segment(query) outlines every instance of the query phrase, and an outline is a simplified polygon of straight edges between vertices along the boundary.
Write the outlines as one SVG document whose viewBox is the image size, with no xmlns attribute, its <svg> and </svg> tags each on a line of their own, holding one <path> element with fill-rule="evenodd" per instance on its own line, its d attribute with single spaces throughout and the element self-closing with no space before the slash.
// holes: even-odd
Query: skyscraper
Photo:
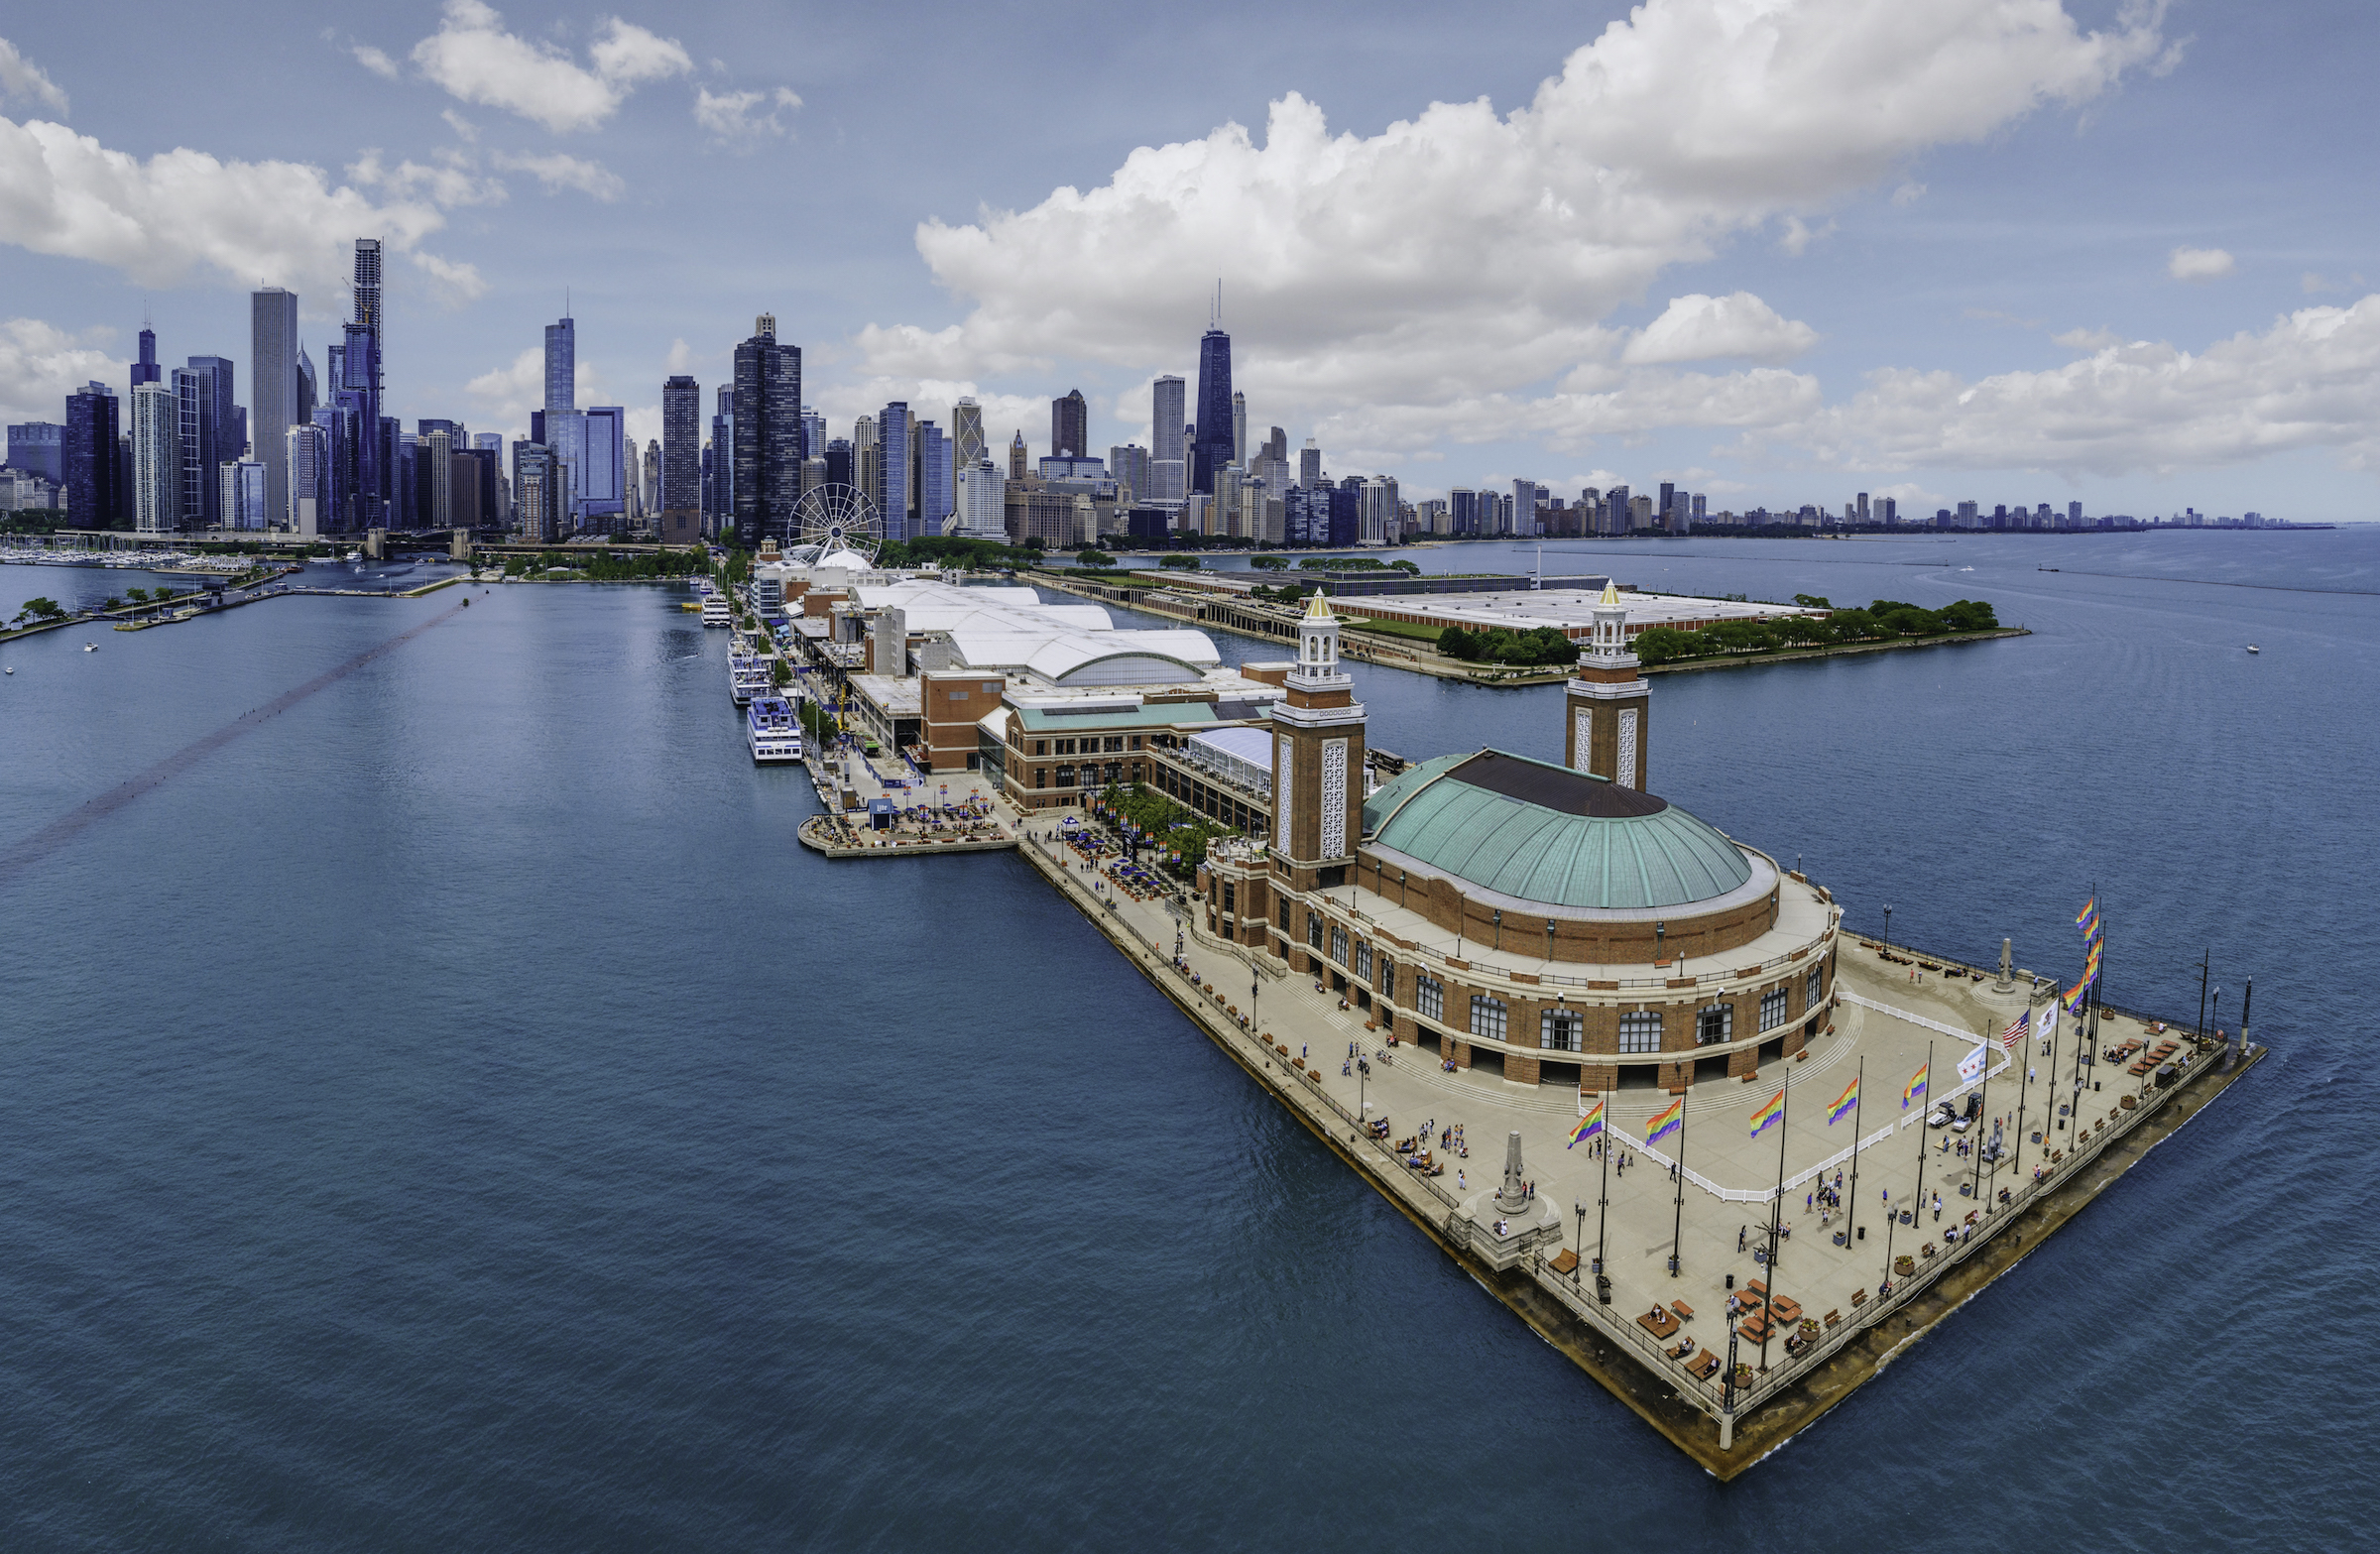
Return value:
<svg viewBox="0 0 2380 1554">
<path fill-rule="evenodd" d="M 755 547 L 763 537 L 790 540 L 794 509 L 799 499 L 799 467 L 802 454 L 801 398 L 801 354 L 798 346 L 778 345 L 774 314 L 759 314 L 753 336 L 737 346 L 734 354 L 733 516 L 740 543 Z"/>
<path fill-rule="evenodd" d="M 233 526 L 222 506 L 221 465 L 238 461 L 244 450 L 243 420 L 235 404 L 235 366 L 229 359 L 213 356 L 191 356 L 186 370 L 192 381 L 192 415 L 183 416 L 184 428 L 193 440 L 181 450 L 185 470 L 183 509 L 186 526 L 205 529 Z"/>
<path fill-rule="evenodd" d="M 353 277 L 353 320 L 367 329 L 377 341 L 383 333 L 382 295 L 382 240 L 358 238 L 355 242 Z"/>
<path fill-rule="evenodd" d="M 1028 455 L 1026 445 L 1019 428 L 1014 433 L 1010 447 L 1008 479 L 1012 481 L 1020 481 L 1026 478 L 1028 471 Z"/>
<path fill-rule="evenodd" d="M 1232 429 L 1232 369 L 1230 336 L 1219 327 L 1211 327 L 1202 337 L 1199 360 L 1196 440 L 1191 449 L 1192 491 L 1202 493 L 1214 492 L 1214 471 L 1233 462 Z"/>
<path fill-rule="evenodd" d="M 1232 397 L 1233 461 L 1245 466 L 1249 463 L 1250 452 L 1247 431 L 1246 400 L 1244 393 L 1235 392 Z"/>
<path fill-rule="evenodd" d="M 1086 457 L 1088 448 L 1087 404 L 1078 388 L 1052 402 L 1051 456 Z"/>
<path fill-rule="evenodd" d="M 282 288 L 267 288 L 251 294 L 251 394 L 250 436 L 257 460 L 263 465 L 265 485 L 264 510 L 272 524 L 284 522 L 288 509 L 289 472 L 286 430 L 304 418 L 298 414 L 298 295 Z"/>
<path fill-rule="evenodd" d="M 544 327 L 543 390 L 543 410 L 548 418 L 575 413 L 575 346 L 574 319 L 567 315 Z"/>
<path fill-rule="evenodd" d="M 140 533 L 166 533 L 180 528 L 182 472 L 179 442 L 180 406 L 174 385 L 154 381 L 138 383 L 133 389 L 131 439 L 134 484 L 133 527 Z"/>
<path fill-rule="evenodd" d="M 917 485 L 914 502 L 918 520 L 914 533 L 925 537 L 944 534 L 955 500 L 951 444 L 931 419 L 916 422 L 916 450 L 914 463 Z"/>
<path fill-rule="evenodd" d="M 610 533 L 620 528 L 626 514 L 629 484 L 637 477 L 632 442 L 626 438 L 624 407 L 591 407 L 577 418 L 583 431 L 581 464 L 573 472 L 572 516 L 581 532 Z"/>
<path fill-rule="evenodd" d="M 125 502 L 119 483 L 119 408 L 112 389 L 93 381 L 81 392 L 67 396 L 61 443 L 61 479 L 71 525 L 83 529 L 110 529 L 120 525 Z"/>
<path fill-rule="evenodd" d="M 915 537 L 910 522 L 914 507 L 910 478 L 911 449 L 914 429 L 904 401 L 888 404 L 877 419 L 876 428 L 880 456 L 877 465 L 877 488 L 872 493 L 883 519 L 885 538 L 904 540 Z"/>
<path fill-rule="evenodd" d="M 144 326 L 139 332 L 138 358 L 131 368 L 129 387 L 135 389 L 145 383 L 156 383 L 162 381 L 162 370 L 156 354 L 156 335 L 145 319 Z"/>
<path fill-rule="evenodd" d="M 680 374 L 667 379 L 663 385 L 662 406 L 663 424 L 656 510 L 660 512 L 700 510 L 700 390 L 695 378 Z"/>
<path fill-rule="evenodd" d="M 707 458 L 709 462 L 708 507 L 705 514 L 708 534 L 716 537 L 722 528 L 733 522 L 734 406 L 735 391 L 732 383 L 717 386 Z"/>
<path fill-rule="evenodd" d="M 1315 439 L 1307 438 L 1300 453 L 1299 485 L 1309 487 L 1319 486 L 1324 483 L 1321 451 Z"/>
<path fill-rule="evenodd" d="M 981 407 L 973 397 L 962 397 L 952 408 L 951 418 L 954 470 L 970 470 L 988 455 Z"/>
<path fill-rule="evenodd" d="M 275 519 L 298 536 L 313 536 L 324 532 L 324 512 L 329 500 L 327 439 L 323 428 L 310 420 L 291 425 L 285 433 L 285 460 L 289 469 L 290 510 Z"/>
<path fill-rule="evenodd" d="M 39 475 L 55 484 L 63 484 L 63 426 L 59 423 L 35 421 L 8 425 L 7 465 L 18 470 Z"/>
<path fill-rule="evenodd" d="M 1183 461 L 1186 457 L 1183 434 L 1186 418 L 1184 379 L 1166 374 L 1155 379 L 1152 390 L 1151 458 L 1160 461 Z"/>
<path fill-rule="evenodd" d="M 384 331 L 382 297 L 382 244 L 380 239 L 356 238 L 353 265 L 353 317 L 343 331 L 344 358 L 333 376 L 333 398 L 347 405 L 354 420 L 349 448 L 338 451 L 338 479 L 350 488 L 340 499 L 354 528 L 385 527 L 393 493 L 389 470 L 384 462 L 382 421 Z"/>
</svg>

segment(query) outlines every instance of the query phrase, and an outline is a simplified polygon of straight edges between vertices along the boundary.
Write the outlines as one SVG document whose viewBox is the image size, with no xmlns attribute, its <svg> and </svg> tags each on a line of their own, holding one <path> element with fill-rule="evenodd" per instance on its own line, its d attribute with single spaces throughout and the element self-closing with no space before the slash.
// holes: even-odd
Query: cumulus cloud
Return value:
<svg viewBox="0 0 2380 1554">
<path fill-rule="evenodd" d="M 350 52 L 357 60 L 374 73 L 392 81 L 399 79 L 401 74 L 399 64 L 385 52 L 370 45 L 354 45 Z"/>
<path fill-rule="evenodd" d="M 501 15 L 481 0 L 446 0 L 439 32 L 417 43 L 410 57 L 424 76 L 460 100 L 506 109 L 557 133 L 595 128 L 611 116 L 639 83 L 691 71 L 692 62 L 680 44 L 615 17 L 608 20 L 589 52 L 591 69 L 551 45 L 530 41 L 505 31 Z"/>
<path fill-rule="evenodd" d="M 1500 116 L 1488 102 L 1439 103 L 1370 137 L 1330 133 L 1319 107 L 1293 93 L 1272 104 L 1261 141 L 1234 123 L 1195 141 L 1133 151 L 1102 186 L 1058 188 L 1032 208 L 920 225 L 916 245 L 938 281 L 971 309 L 947 329 L 871 325 L 858 336 L 865 370 L 894 376 L 969 380 L 1066 357 L 1131 365 L 1183 357 L 1216 276 L 1226 276 L 1227 324 L 1262 349 L 1243 352 L 1237 375 L 1284 414 L 1433 418 L 1488 404 L 1608 354 L 1610 310 L 1639 299 L 1664 270 L 1773 222 L 1815 237 L 1807 215 L 1889 177 L 1926 148 L 1978 139 L 2049 103 L 2082 104 L 2161 49 L 2159 9 L 2131 9 L 2109 30 L 2084 32 L 2052 0 L 1649 0 L 1571 57 L 1526 105 Z M 1657 376 L 1647 388 L 1662 403 L 1714 397 L 1720 415 L 1802 396 L 1791 374 L 1690 384 Z M 1542 418 L 1570 427 L 1644 420 L 1594 389 L 1549 402 Z"/>
<path fill-rule="evenodd" d="M 479 130 L 475 124 L 450 108 L 441 110 L 441 118 L 458 137 L 467 143 L 477 142 Z"/>
<path fill-rule="evenodd" d="M 22 99 L 47 108 L 62 117 L 69 112 L 68 96 L 45 71 L 24 56 L 6 38 L 0 38 L 0 99 Z"/>
<path fill-rule="evenodd" d="M 2221 249 L 2205 249 L 2178 246 L 2170 254 L 2167 273 L 2174 279 L 2187 282 L 2201 282 L 2229 277 L 2236 272 L 2236 262 L 2231 254 Z"/>
<path fill-rule="evenodd" d="M 2262 333 L 2242 332 L 2196 353 L 2162 342 L 2108 343 L 2054 371 L 2004 373 L 1970 382 L 1948 372 L 1889 369 L 1877 372 L 1850 402 L 1778 429 L 1836 465 L 1886 470 L 1912 468 L 2028 469 L 2080 475 L 2113 476 L 2234 464 L 2280 451 L 2334 447 L 2351 467 L 2380 472 L 2380 296 L 2368 296 L 2350 306 L 2313 306 L 2284 316 Z"/>
<path fill-rule="evenodd" d="M 539 155 L 499 153 L 490 160 L 499 169 L 529 173 L 538 179 L 549 194 L 566 188 L 579 190 L 602 202 L 617 201 L 625 191 L 625 181 L 597 162 L 575 158 L 563 154 Z"/>
<path fill-rule="evenodd" d="M 75 335 L 39 319 L 20 317 L 0 321 L 0 415 L 11 420 L 58 419 L 65 397 L 94 379 L 114 384 L 122 365 L 115 351 L 105 348 L 106 330 Z"/>
<path fill-rule="evenodd" d="M 1905 206 L 1913 204 L 1927 193 L 1929 187 L 1923 182 L 1912 180 L 1904 182 L 1896 188 L 1891 197 L 1891 202 L 1897 206 Z"/>
<path fill-rule="evenodd" d="M 2071 350 L 2082 351 L 2095 351 L 2124 343 L 2121 336 L 2106 328 L 2079 328 L 2052 336 L 2053 343 Z"/>
<path fill-rule="evenodd" d="M 0 120 L 0 239 L 32 251 L 106 264 L 140 284 L 165 289 L 202 272 L 241 287 L 280 283 L 303 292 L 337 294 L 348 281 L 354 237 L 379 235 L 393 252 L 408 254 L 461 297 L 485 290 L 472 268 L 419 253 L 418 244 L 445 224 L 431 187 L 411 183 L 378 202 L 352 185 L 331 186 L 324 170 L 298 163 L 226 161 L 183 147 L 142 161 L 55 123 Z"/>
<path fill-rule="evenodd" d="M 480 178 L 464 157 L 450 153 L 441 157 L 435 165 L 421 165 L 406 159 L 393 168 L 384 165 L 378 149 L 367 149 L 346 170 L 348 178 L 361 186 L 376 188 L 398 198 L 427 200 L 442 207 L 502 203 L 509 195 L 500 180 Z"/>
<path fill-rule="evenodd" d="M 797 110 L 803 105 L 799 95 L 781 86 L 771 92 L 750 89 L 716 94 L 699 87 L 693 114 L 698 124 L 722 143 L 750 143 L 766 136 L 779 136 L 789 133 L 776 110 Z"/>
<path fill-rule="evenodd" d="M 1820 337 L 1807 323 L 1785 319 L 1756 295 L 1739 292 L 1717 299 L 1700 293 L 1674 299 L 1661 315 L 1630 340 L 1621 353 L 1621 361 L 1633 365 L 1662 365 L 1733 357 L 1785 361 L 1813 347 Z"/>
</svg>

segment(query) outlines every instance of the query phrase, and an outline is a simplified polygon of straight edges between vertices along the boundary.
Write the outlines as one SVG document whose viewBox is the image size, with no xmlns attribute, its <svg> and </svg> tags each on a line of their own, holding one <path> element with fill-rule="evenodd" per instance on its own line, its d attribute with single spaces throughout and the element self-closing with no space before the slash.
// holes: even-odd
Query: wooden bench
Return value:
<svg viewBox="0 0 2380 1554">
<path fill-rule="evenodd" d="M 1787 1297 L 1777 1296 L 1770 1301 L 1770 1309 L 1781 1322 L 1791 1324 L 1799 1321 L 1802 1316 L 1802 1309 L 1797 1302 Z"/>
<path fill-rule="evenodd" d="M 1742 1319 L 1738 1325 L 1738 1331 L 1745 1339 L 1756 1343 L 1765 1340 L 1771 1331 L 1764 1315 L 1756 1311 Z"/>
<path fill-rule="evenodd" d="M 1764 1281 L 1757 1279 L 1748 1280 L 1745 1286 L 1747 1291 L 1765 1298 L 1768 1288 Z"/>
<path fill-rule="evenodd" d="M 1635 1321 L 1658 1339 L 1668 1339 L 1677 1332 L 1679 1324 L 1675 1318 L 1657 1309 L 1636 1317 Z"/>
<path fill-rule="evenodd" d="M 1830 1310 L 1825 1316 L 1823 1320 L 1825 1328 L 1830 1329 L 1839 1324 L 1841 1320 L 1839 1310 Z"/>
<path fill-rule="evenodd" d="M 1692 1320 L 1695 1314 L 1693 1308 L 1682 1301 L 1672 1301 L 1670 1305 L 1670 1310 L 1683 1320 Z"/>
<path fill-rule="evenodd" d="M 1688 1371 L 1700 1379 L 1708 1380 L 1721 1368 L 1721 1360 L 1717 1354 L 1709 1350 L 1704 1350 L 1699 1357 L 1689 1362 L 1687 1366 Z"/>
<path fill-rule="evenodd" d="M 1550 1270 L 1558 1274 L 1570 1274 L 1579 1267 L 1579 1259 L 1575 1252 L 1566 1249 L 1549 1262 Z"/>
</svg>

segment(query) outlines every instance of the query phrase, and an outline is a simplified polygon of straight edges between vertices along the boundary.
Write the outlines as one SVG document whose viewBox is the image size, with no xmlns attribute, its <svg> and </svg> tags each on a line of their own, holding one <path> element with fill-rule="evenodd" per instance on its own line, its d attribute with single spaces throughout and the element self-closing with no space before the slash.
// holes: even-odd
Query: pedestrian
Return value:
<svg viewBox="0 0 2380 1554">
<path fill-rule="evenodd" d="M 1467 1184 L 1464 1171 L 1460 1167 L 1458 1170 L 1458 1184 L 1459 1190 L 1467 1190 Z"/>
<path fill-rule="evenodd" d="M 1739 1224 L 1738 1247 L 1738 1254 L 1745 1252 L 1748 1232 L 1748 1224 Z"/>
</svg>

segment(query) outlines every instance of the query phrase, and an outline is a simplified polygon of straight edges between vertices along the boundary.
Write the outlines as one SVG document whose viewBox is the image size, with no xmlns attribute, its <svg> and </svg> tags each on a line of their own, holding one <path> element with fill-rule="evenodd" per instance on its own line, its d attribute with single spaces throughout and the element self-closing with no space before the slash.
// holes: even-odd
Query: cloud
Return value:
<svg viewBox="0 0 2380 1554">
<path fill-rule="evenodd" d="M 2082 328 L 2079 327 L 2051 337 L 2054 343 L 2067 349 L 2079 351 L 2094 351 L 2122 344 L 2122 337 L 2107 328 Z"/>
<path fill-rule="evenodd" d="M 1218 274 L 1226 277 L 1226 325 L 1262 345 L 1235 365 L 1267 416 L 1368 416 L 1488 403 L 1608 353 L 1607 314 L 1640 299 L 1666 268 L 1711 257 L 1721 244 L 1777 221 L 1815 236 L 1806 215 L 1884 179 L 1926 148 L 1980 139 L 2048 103 L 2085 103 L 2161 48 L 2159 9 L 2130 10 L 2110 31 L 2084 32 L 2048 0 L 1649 0 L 1569 58 L 1527 104 L 1501 116 L 1487 100 L 1436 104 L 1369 137 L 1329 133 L 1321 109 L 1294 92 L 1271 104 L 1261 140 L 1229 123 L 1199 140 L 1133 151 L 1100 187 L 1059 187 L 1032 208 L 921 224 L 915 242 L 937 281 L 971 309 L 948 328 L 871 324 L 857 335 L 865 372 L 968 380 L 1067 357 L 1122 366 L 1184 362 Z M 1557 421 L 1637 419 L 1600 403 L 1551 407 Z"/>
<path fill-rule="evenodd" d="M 2201 282 L 2229 277 L 2236 272 L 2236 262 L 2231 254 L 2221 249 L 2201 249 L 2178 245 L 2170 254 L 2167 273 L 2174 279 L 2187 282 Z"/>
<path fill-rule="evenodd" d="M 492 164 L 499 169 L 529 173 L 537 178 L 550 194 L 565 188 L 574 188 L 604 202 L 617 201 L 625 191 L 625 181 L 597 162 L 574 158 L 563 154 L 539 155 L 499 153 L 491 158 Z"/>
<path fill-rule="evenodd" d="M 680 45 L 615 17 L 609 20 L 590 51 L 591 70 L 550 45 L 529 41 L 503 31 L 501 15 L 481 0 L 446 0 L 439 32 L 417 43 L 410 56 L 424 76 L 460 100 L 506 109 L 557 133 L 596 128 L 613 114 L 638 83 L 690 71 L 693 64 Z"/>
<path fill-rule="evenodd" d="M 789 133 L 775 109 L 796 110 L 803 106 L 799 95 L 781 86 L 771 92 L 746 90 L 715 94 L 700 86 L 693 112 L 698 125 L 718 139 L 726 143 L 751 142 L 769 134 L 780 136 Z"/>
<path fill-rule="evenodd" d="M 69 112 L 68 96 L 36 64 L 24 56 L 6 39 L 0 37 L 0 98 L 25 98 L 63 117 Z"/>
<path fill-rule="evenodd" d="M 1913 204 L 1928 192 L 1928 185 L 1922 182 L 1912 180 L 1904 182 L 1895 189 L 1891 197 L 1891 202 L 1897 206 L 1907 206 Z"/>
<path fill-rule="evenodd" d="M 1732 357 L 1782 362 L 1806 351 L 1819 341 L 1818 332 L 1805 323 L 1783 318 L 1758 297 L 1741 291 L 1720 299 L 1697 293 L 1672 299 L 1663 313 L 1628 342 L 1620 359 L 1630 365 L 1661 365 Z"/>
<path fill-rule="evenodd" d="M 2348 466 L 2380 473 L 2380 296 L 2367 296 L 2350 306 L 2315 306 L 2283 316 L 2262 333 L 2242 332 L 2196 353 L 2162 342 L 2109 343 L 2054 371 L 1999 374 L 1970 383 L 1951 373 L 1890 368 L 1876 373 L 1852 400 L 1802 422 L 1780 422 L 1780 437 L 1803 442 L 1826 462 L 1855 468 L 2024 469 L 2102 477 L 2222 466 L 2290 450 L 2334 447 Z"/>
<path fill-rule="evenodd" d="M 525 348 L 508 363 L 474 377 L 465 384 L 465 392 L 484 407 L 474 418 L 504 424 L 508 435 L 527 436 L 530 413 L 544 408 L 543 352 L 541 345 Z M 574 362 L 574 400 L 580 408 L 614 402 L 604 396 L 595 365 L 582 358 Z"/>
<path fill-rule="evenodd" d="M 399 79 L 401 72 L 398 63 L 384 51 L 370 45 L 356 45 L 351 48 L 352 56 L 372 72 L 392 81 Z"/>
<path fill-rule="evenodd" d="M 95 379 L 113 384 L 122 366 L 118 355 L 103 346 L 109 331 L 97 330 L 74 335 L 39 319 L 19 317 L 0 321 L 0 413 L 10 420 L 55 420 L 61 415 L 64 397 Z"/>
<path fill-rule="evenodd" d="M 406 160 L 393 169 L 383 166 L 379 149 L 367 149 L 346 170 L 347 177 L 361 186 L 378 188 L 389 195 L 409 199 L 425 199 L 441 207 L 502 203 L 509 195 L 501 181 L 478 177 L 466 158 L 454 153 L 443 154 L 437 166 L 426 166 Z"/>
<path fill-rule="evenodd" d="M 476 142 L 479 134 L 477 126 L 452 109 L 441 109 L 441 117 L 458 137 L 466 142 Z"/>
<path fill-rule="evenodd" d="M 682 337 L 674 337 L 664 360 L 664 372 L 672 376 L 691 374 L 696 360 L 695 354 Z"/>
<path fill-rule="evenodd" d="M 411 185 L 380 204 L 353 186 L 332 187 L 323 170 L 300 163 L 225 161 L 184 147 L 143 161 L 50 122 L 0 120 L 0 239 L 30 251 L 104 263 L 145 287 L 177 287 L 202 271 L 242 289 L 270 283 L 335 296 L 347 285 L 355 237 L 379 235 L 393 252 L 409 253 L 461 297 L 477 296 L 484 288 L 472 267 L 417 254 L 417 245 L 445 223 L 432 197 Z"/>
<path fill-rule="evenodd" d="M 1837 229 L 1837 223 L 1830 219 L 1823 227 L 1811 229 L 1799 215 L 1786 217 L 1785 229 L 1778 242 L 1778 247 L 1790 257 L 1799 257 L 1805 253 L 1812 242 L 1833 234 Z"/>
</svg>

